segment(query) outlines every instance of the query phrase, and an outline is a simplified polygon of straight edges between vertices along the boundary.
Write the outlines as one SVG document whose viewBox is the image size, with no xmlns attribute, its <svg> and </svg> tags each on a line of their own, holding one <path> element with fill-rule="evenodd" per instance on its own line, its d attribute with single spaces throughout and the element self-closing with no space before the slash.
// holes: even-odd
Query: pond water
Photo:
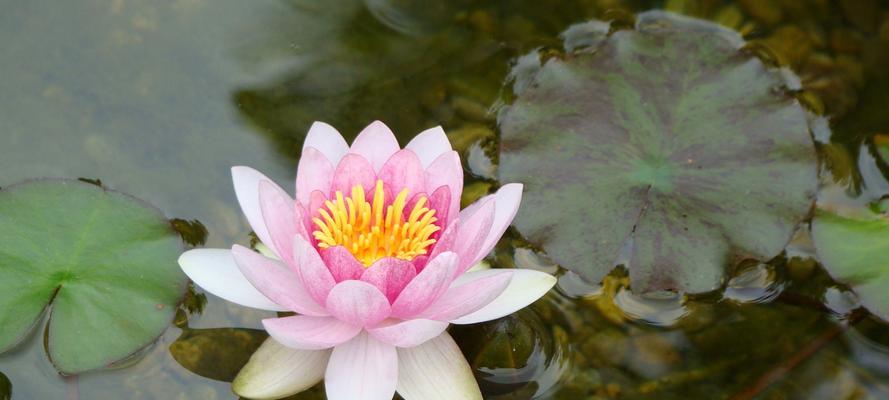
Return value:
<svg viewBox="0 0 889 400">
<path fill-rule="evenodd" d="M 889 4 L 873 1 L 712 0 L 460 1 L 427 3 L 395 0 L 334 1 L 272 0 L 180 0 L 161 2 L 144 0 L 4 1 L 0 18 L 0 188 L 33 177 L 98 178 L 106 185 L 149 201 L 171 218 L 198 219 L 209 229 L 208 248 L 251 243 L 250 230 L 237 205 L 228 168 L 246 164 L 264 172 L 290 190 L 304 135 L 313 120 L 327 121 L 350 138 L 375 118 L 390 125 L 403 144 L 418 131 L 441 124 L 462 156 L 467 173 L 464 205 L 487 193 L 496 181 L 497 115 L 512 62 L 529 51 L 562 48 L 560 33 L 573 24 L 593 19 L 631 23 L 634 13 L 659 8 L 715 21 L 740 31 L 762 56 L 797 72 L 806 91 L 800 99 L 829 122 L 813 129 L 821 158 L 821 200 L 859 206 L 889 194 L 888 165 L 881 154 L 889 124 Z M 600 285 L 592 285 L 558 266 L 511 231 L 487 260 L 494 266 L 532 268 L 559 275 L 557 289 L 516 315 L 487 323 L 450 329 L 474 368 L 486 399 L 792 398 L 821 399 L 889 398 L 889 325 L 861 309 L 849 288 L 833 281 L 816 260 L 806 231 L 802 228 L 783 254 L 768 263 L 748 262 L 733 268 L 724 291 L 694 296 L 632 294 L 625 271 L 615 271 Z M 204 309 L 183 311 L 155 344 L 114 368 L 62 378 L 47 360 L 39 333 L 0 356 L 0 400 L 8 378 L 14 399 L 231 399 L 230 379 L 265 336 L 259 321 L 273 314 L 247 309 L 207 294 Z M 323 398 L 322 387 L 293 398 Z"/>
</svg>

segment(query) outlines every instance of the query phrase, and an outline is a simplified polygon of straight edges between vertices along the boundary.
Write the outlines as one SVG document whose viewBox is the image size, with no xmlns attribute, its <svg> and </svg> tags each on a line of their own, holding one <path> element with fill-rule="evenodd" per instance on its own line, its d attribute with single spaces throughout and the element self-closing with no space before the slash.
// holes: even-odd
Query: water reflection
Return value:
<svg viewBox="0 0 889 400">
<path fill-rule="evenodd" d="M 668 291 L 648 293 L 640 295 L 633 293 L 629 288 L 621 288 L 614 298 L 614 302 L 624 313 L 630 319 L 664 327 L 672 326 L 689 313 L 688 309 L 685 304 L 686 300 L 684 295 Z"/>
<path fill-rule="evenodd" d="M 742 270 L 729 280 L 723 294 L 724 298 L 741 303 L 763 303 L 770 302 L 782 292 L 783 285 L 777 281 L 776 273 L 772 267 L 767 264 L 761 263 L 742 269 Z"/>
</svg>

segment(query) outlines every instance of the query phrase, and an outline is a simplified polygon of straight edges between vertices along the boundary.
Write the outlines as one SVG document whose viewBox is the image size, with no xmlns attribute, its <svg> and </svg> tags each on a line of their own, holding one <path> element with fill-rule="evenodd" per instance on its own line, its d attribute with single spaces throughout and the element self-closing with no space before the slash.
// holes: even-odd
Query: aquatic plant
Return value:
<svg viewBox="0 0 889 400">
<path fill-rule="evenodd" d="M 133 197 L 86 182 L 73 180 L 43 179 L 10 186 L 0 191 L 0 331 L 0 352 L 12 348 L 29 336 L 45 314 L 49 314 L 45 337 L 46 350 L 54 366 L 63 374 L 73 374 L 104 367 L 130 356 L 154 341 L 168 327 L 185 292 L 187 284 L 186 276 L 176 267 L 176 256 L 182 252 L 183 244 L 170 222 L 156 209 Z"/>
<path fill-rule="evenodd" d="M 333 127 L 316 121 L 307 134 L 297 172 L 295 200 L 263 174 L 246 166 L 231 169 L 238 201 L 261 243 L 264 255 L 239 245 L 227 249 L 197 249 L 184 253 L 179 262 L 188 276 L 204 289 L 227 300 L 253 308 L 295 312 L 299 315 L 262 320 L 271 338 L 262 345 L 233 382 L 233 389 L 241 396 L 253 398 L 277 398 L 300 392 L 323 380 L 330 399 L 388 399 L 397 391 L 406 399 L 482 398 L 480 391 L 460 350 L 445 330 L 449 324 L 468 324 L 500 318 L 523 308 L 545 294 L 555 284 L 555 278 L 539 271 L 512 269 L 471 269 L 492 250 L 514 217 L 521 199 L 522 185 L 509 184 L 460 211 L 463 178 L 461 162 L 441 127 L 424 130 L 402 149 L 390 129 L 379 121 L 369 124 L 349 146 Z"/>
<path fill-rule="evenodd" d="M 787 80 L 791 73 L 770 68 L 745 48 L 745 42 L 738 33 L 709 22 L 653 10 L 637 16 L 635 28 L 609 31 L 609 25 L 598 21 L 577 25 L 564 32 L 566 53 L 553 56 L 541 64 L 536 53 L 524 58 L 514 68 L 516 98 L 497 118 L 501 131 L 500 180 L 524 182 L 529 188 L 525 206 L 516 218 L 517 229 L 558 263 L 596 284 L 618 264 L 626 265 L 634 292 L 672 290 L 691 293 L 709 292 L 721 286 L 726 268 L 739 258 L 769 260 L 781 252 L 797 225 L 807 217 L 817 188 L 817 162 L 806 111 L 794 97 Z"/>
</svg>

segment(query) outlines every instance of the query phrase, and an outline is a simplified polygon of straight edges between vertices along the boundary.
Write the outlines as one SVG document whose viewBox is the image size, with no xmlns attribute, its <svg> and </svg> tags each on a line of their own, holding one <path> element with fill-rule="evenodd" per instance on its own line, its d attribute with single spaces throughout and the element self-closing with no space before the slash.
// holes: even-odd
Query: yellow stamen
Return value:
<svg viewBox="0 0 889 400">
<path fill-rule="evenodd" d="M 313 233 L 319 247 L 323 249 L 342 245 L 367 267 L 382 257 L 393 257 L 404 260 L 411 260 L 418 256 L 426 254 L 428 249 L 436 241 L 430 237 L 441 228 L 436 225 L 435 210 L 426 207 L 427 201 L 426 197 L 419 198 L 405 219 L 405 209 L 409 192 L 407 188 L 401 190 L 391 204 L 386 205 L 382 181 L 377 179 L 371 203 L 366 202 L 364 188 L 360 185 L 353 186 L 350 197 L 345 197 L 339 190 L 335 194 L 335 199 L 326 201 L 323 207 L 317 211 L 321 215 L 312 219 L 317 228 Z"/>
</svg>

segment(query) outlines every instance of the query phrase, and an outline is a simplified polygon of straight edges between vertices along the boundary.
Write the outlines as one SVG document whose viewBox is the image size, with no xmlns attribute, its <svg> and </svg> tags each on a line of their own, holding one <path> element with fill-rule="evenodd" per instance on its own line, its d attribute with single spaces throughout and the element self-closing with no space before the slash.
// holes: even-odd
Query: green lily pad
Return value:
<svg viewBox="0 0 889 400">
<path fill-rule="evenodd" d="M 862 208 L 841 214 L 821 209 L 817 210 L 811 229 L 813 240 L 819 260 L 834 279 L 849 285 L 858 296 L 864 306 L 882 319 L 889 321 L 889 216 L 871 209 Z"/>
<path fill-rule="evenodd" d="M 62 180 L 37 180 L 3 189 L 0 193 L 0 311 L 0 352 L 15 346 L 38 324 L 47 306 L 51 304 L 45 339 L 48 354 L 55 367 L 64 374 L 74 374 L 102 367 L 129 356 L 157 338 L 170 323 L 186 288 L 187 280 L 175 261 L 182 250 L 182 243 L 170 224 L 158 210 L 130 196 L 78 181 Z"/>
<path fill-rule="evenodd" d="M 785 82 L 780 74 L 743 49 L 744 43 L 737 33 L 709 22 L 659 12 L 639 14 L 635 29 L 616 31 L 586 47 L 550 59 L 526 79 L 515 78 L 524 88 L 498 118 L 501 134 L 500 181 L 526 183 L 523 204 L 515 221 L 517 229 L 563 267 L 577 272 L 589 281 L 598 282 L 619 263 L 627 266 L 634 292 L 673 290 L 696 293 L 718 289 L 728 265 L 739 258 L 770 259 L 782 251 L 798 223 L 808 215 L 817 186 L 817 161 L 804 108 L 784 90 Z"/>
</svg>

